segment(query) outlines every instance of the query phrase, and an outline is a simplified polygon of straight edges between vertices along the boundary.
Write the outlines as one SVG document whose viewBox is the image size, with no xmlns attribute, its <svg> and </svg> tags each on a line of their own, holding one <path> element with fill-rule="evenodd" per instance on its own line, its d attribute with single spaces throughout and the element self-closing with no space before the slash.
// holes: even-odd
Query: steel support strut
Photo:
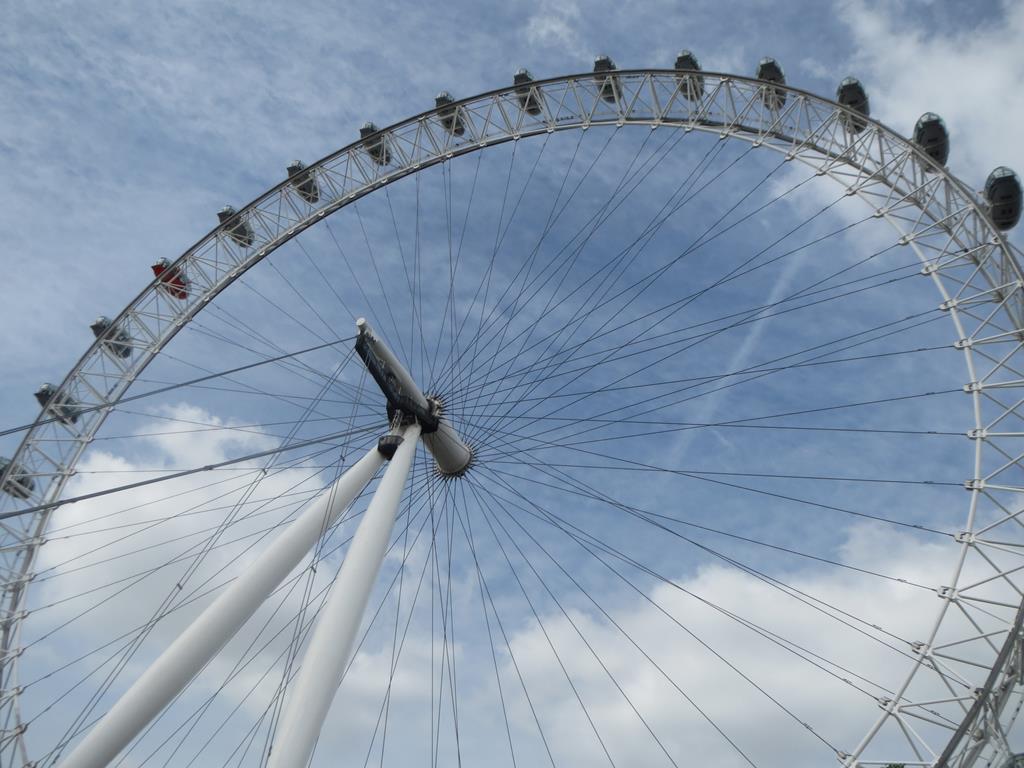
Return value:
<svg viewBox="0 0 1024 768">
<path fill-rule="evenodd" d="M 235 634 L 319 540 L 379 470 L 387 455 L 391 460 L 350 545 L 308 647 L 293 690 L 286 705 L 268 768 L 306 766 L 353 651 L 354 642 L 393 529 L 399 504 L 421 434 L 442 475 L 462 475 L 472 462 L 472 452 L 443 418 L 440 399 L 426 398 L 386 344 L 375 336 L 365 320 L 360 320 L 356 349 L 387 398 L 393 423 L 400 424 L 400 445 L 393 435 L 373 448 L 313 502 L 307 510 L 166 649 L 63 761 L 60 768 L 102 768 L 110 763 L 184 688 Z"/>
<path fill-rule="evenodd" d="M 392 532 L 403 490 L 412 464 L 421 430 L 417 422 L 403 429 L 402 440 L 384 474 L 353 539 L 319 618 L 285 708 L 267 768 L 298 768 L 308 764 L 330 707 L 352 655 L 355 641 L 372 588 L 377 578 Z"/>
<path fill-rule="evenodd" d="M 375 446 L 324 492 L 183 632 L 122 696 L 61 764 L 61 768 L 102 768 L 107 765 L 174 699 L 256 611 L 271 593 L 299 563 L 377 473 L 385 459 Z"/>
</svg>

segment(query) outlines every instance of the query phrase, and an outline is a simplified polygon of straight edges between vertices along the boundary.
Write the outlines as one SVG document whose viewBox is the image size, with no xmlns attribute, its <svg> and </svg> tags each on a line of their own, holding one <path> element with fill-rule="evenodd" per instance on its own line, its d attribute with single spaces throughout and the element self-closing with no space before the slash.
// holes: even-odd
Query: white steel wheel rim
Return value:
<svg viewBox="0 0 1024 768">
<path fill-rule="evenodd" d="M 591 74 L 538 81 L 535 92 L 545 107 L 536 117 L 518 109 L 516 88 L 508 88 L 457 102 L 466 129 L 462 138 L 450 135 L 437 109 L 384 130 L 393 155 L 386 167 L 370 162 L 360 141 L 309 167 L 321 185 L 321 200 L 314 205 L 303 200 L 285 181 L 239 212 L 256 234 L 251 247 L 238 246 L 218 227 L 173 263 L 188 273 L 194 292 L 183 307 L 168 301 L 156 280 L 114 320 L 142 345 L 127 364 L 108 355 L 100 341 L 93 345 L 60 386 L 59 391 L 94 409 L 70 429 L 58 423 L 42 423 L 29 432 L 13 460 L 36 478 L 38 491 L 26 502 L 4 498 L 5 511 L 49 504 L 58 499 L 79 457 L 108 414 L 104 405 L 118 399 L 170 339 L 223 289 L 266 256 L 310 226 L 374 190 L 434 164 L 501 142 L 589 126 L 635 124 L 709 132 L 771 148 L 811 165 L 869 203 L 900 232 L 934 282 L 955 325 L 969 373 L 967 389 L 975 408 L 975 468 L 967 482 L 970 501 L 958 559 L 933 625 L 895 699 L 884 703 L 877 724 L 845 759 L 846 764 L 870 764 L 864 753 L 877 729 L 890 720 L 905 726 L 915 705 L 898 701 L 933 652 L 932 646 L 948 610 L 969 600 L 959 582 L 964 563 L 989 544 L 975 535 L 979 504 L 999 504 L 1019 491 L 1013 478 L 1016 434 L 989 434 L 990 426 L 1015 417 L 1015 403 L 992 400 L 991 391 L 1018 388 L 1015 351 L 993 360 L 976 352 L 987 344 L 1000 348 L 1021 328 L 1021 275 L 1015 252 L 988 220 L 980 203 L 960 183 L 903 139 L 872 121 L 863 133 L 850 135 L 839 118 L 848 112 L 828 101 L 788 87 L 786 105 L 776 113 L 762 105 L 762 83 L 737 76 L 703 73 L 707 96 L 697 104 L 680 97 L 677 73 L 655 70 L 618 72 L 623 96 L 612 106 L 602 100 Z M 11 760 L 28 760 L 19 728 L 17 663 L 26 583 L 46 530 L 50 510 L 41 510 L 14 523 L 4 555 L 8 575 L 3 642 L 3 704 L 12 727 L 1 749 Z M 951 762 L 967 765 L 982 756 L 1005 754 L 1006 744 L 999 743 L 1000 719 L 1011 714 L 1006 705 L 1014 691 L 1017 667 L 996 651 L 991 658 L 1004 664 L 987 677 L 969 727 L 947 746 Z M 942 750 L 922 742 L 905 764 L 931 765 Z M 962 710 L 966 697 L 946 703 Z M 1007 635 L 1015 635 L 1020 627 L 1007 623 Z"/>
</svg>

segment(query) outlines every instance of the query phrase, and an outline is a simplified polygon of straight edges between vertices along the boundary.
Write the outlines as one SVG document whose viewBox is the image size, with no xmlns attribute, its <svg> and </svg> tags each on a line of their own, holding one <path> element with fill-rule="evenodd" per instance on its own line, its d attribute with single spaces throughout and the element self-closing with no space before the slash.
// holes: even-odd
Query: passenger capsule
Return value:
<svg viewBox="0 0 1024 768">
<path fill-rule="evenodd" d="M 990 207 L 990 214 L 994 224 L 1000 229 L 1005 231 L 1014 227 L 1020 219 L 1022 207 L 1022 187 L 1018 176 L 1013 170 L 1004 166 L 994 169 L 986 181 L 984 192 Z"/>
<path fill-rule="evenodd" d="M 605 74 L 617 70 L 617 66 L 611 58 L 605 55 L 601 55 L 595 58 L 593 71 L 595 75 L 594 79 L 599 85 L 599 92 L 600 98 L 609 103 L 616 103 L 619 99 L 621 92 L 620 82 L 618 76 Z"/>
<path fill-rule="evenodd" d="M 70 425 L 76 423 L 81 411 L 77 402 L 68 395 L 59 395 L 56 388 L 51 383 L 45 383 L 33 394 L 41 407 L 64 424 Z"/>
<path fill-rule="evenodd" d="M 234 207 L 226 205 L 216 213 L 223 228 L 224 233 L 240 246 L 245 247 L 251 246 L 254 241 L 254 233 L 247 221 L 240 217 Z"/>
<path fill-rule="evenodd" d="M 363 146 L 367 153 L 376 164 L 383 166 L 390 163 L 390 151 L 387 143 L 387 139 L 386 135 L 376 135 L 380 131 L 373 122 L 367 122 L 360 129 L 360 137 L 364 139 Z"/>
<path fill-rule="evenodd" d="M 438 113 L 440 121 L 445 130 L 449 133 L 456 136 L 462 136 L 465 132 L 465 127 L 461 118 L 457 107 L 451 106 L 454 101 L 448 91 L 442 91 L 435 98 L 435 107 L 439 110 Z"/>
<path fill-rule="evenodd" d="M 836 94 L 836 101 L 841 105 L 848 108 L 865 117 L 870 116 L 870 108 L 868 96 L 860 81 L 852 77 L 846 77 L 838 86 Z M 842 111 L 839 116 L 847 129 L 853 133 L 860 133 L 867 125 L 866 121 Z"/>
<path fill-rule="evenodd" d="M 128 358 L 132 355 L 131 337 L 125 330 L 113 324 L 111 320 L 105 316 L 100 316 L 89 326 L 95 337 L 101 341 L 105 349 L 118 358 Z"/>
<path fill-rule="evenodd" d="M 915 125 L 914 134 L 914 142 L 931 158 L 940 165 L 945 165 L 948 159 L 949 151 L 949 135 L 943 120 L 937 114 L 929 112 L 921 116 Z"/>
<path fill-rule="evenodd" d="M 701 70 L 699 62 L 694 54 L 688 50 L 682 50 L 677 56 L 675 63 L 675 69 L 686 74 L 676 75 L 680 85 L 680 90 L 684 97 L 691 101 L 699 101 L 704 93 L 705 84 L 703 75 L 698 74 Z"/>
<path fill-rule="evenodd" d="M 287 167 L 288 181 L 303 200 L 310 204 L 315 204 L 319 202 L 320 197 L 318 185 L 312 171 L 308 170 L 304 163 L 298 160 L 293 160 Z"/>
<path fill-rule="evenodd" d="M 516 95 L 521 109 L 531 116 L 536 116 L 542 113 L 541 100 L 541 96 L 535 87 L 531 85 L 533 82 L 533 78 L 530 72 L 526 68 L 521 68 L 514 74 L 514 82 Z"/>
<path fill-rule="evenodd" d="M 28 499 L 36 487 L 34 479 L 19 464 L 14 464 L 7 457 L 0 457 L 0 476 L 5 476 L 0 490 L 16 498 L 23 500 Z"/>
<path fill-rule="evenodd" d="M 770 57 L 765 57 L 760 60 L 757 70 L 756 78 L 767 83 L 784 86 L 786 82 L 783 70 L 776 60 Z M 787 94 L 785 90 L 781 88 L 764 87 L 762 97 L 765 104 L 771 109 L 778 110 L 785 104 Z"/>
<path fill-rule="evenodd" d="M 167 258 L 162 258 L 151 267 L 155 276 L 159 281 L 159 287 L 168 295 L 179 300 L 184 300 L 188 298 L 190 284 L 181 267 L 173 267 Z"/>
</svg>

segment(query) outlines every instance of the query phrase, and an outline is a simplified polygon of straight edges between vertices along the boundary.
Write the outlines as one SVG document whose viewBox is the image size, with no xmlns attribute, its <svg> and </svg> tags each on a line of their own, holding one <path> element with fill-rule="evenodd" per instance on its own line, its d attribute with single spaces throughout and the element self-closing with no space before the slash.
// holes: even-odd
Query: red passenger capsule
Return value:
<svg viewBox="0 0 1024 768">
<path fill-rule="evenodd" d="M 189 282 L 180 267 L 172 267 L 170 263 L 165 257 L 152 265 L 153 274 L 159 279 L 160 287 L 170 296 L 176 299 L 183 300 L 187 299 L 189 294 Z"/>
</svg>

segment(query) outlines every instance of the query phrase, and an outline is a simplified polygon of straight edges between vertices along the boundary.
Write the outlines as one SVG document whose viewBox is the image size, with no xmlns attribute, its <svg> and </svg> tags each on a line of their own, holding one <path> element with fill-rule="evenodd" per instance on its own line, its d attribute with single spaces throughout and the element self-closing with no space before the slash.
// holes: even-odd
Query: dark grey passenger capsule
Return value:
<svg viewBox="0 0 1024 768">
<path fill-rule="evenodd" d="M 984 191 L 986 199 L 990 206 L 990 214 L 994 224 L 1001 230 L 1008 230 L 1012 228 L 1019 222 L 1022 208 L 1022 187 L 1018 175 L 1011 169 L 1003 165 L 993 170 L 987 178 Z"/>
<path fill-rule="evenodd" d="M 674 68 L 678 71 L 685 73 L 677 76 L 680 86 L 680 91 L 684 97 L 691 101 L 699 101 L 704 94 L 705 84 L 703 75 L 699 73 L 701 69 L 699 62 L 694 54 L 688 50 L 683 50 L 677 55 Z"/>
<path fill-rule="evenodd" d="M 16 498 L 23 500 L 27 500 L 35 489 L 35 481 L 20 465 L 14 464 L 7 457 L 0 457 L 0 476 L 5 476 L 0 490 Z"/>
<path fill-rule="evenodd" d="M 776 60 L 770 57 L 763 57 L 759 63 L 756 74 L 756 78 L 767 83 L 784 86 L 786 82 L 782 67 Z M 772 109 L 779 110 L 786 102 L 786 91 L 781 88 L 765 87 L 762 96 L 765 105 Z"/>
<path fill-rule="evenodd" d="M 609 103 L 615 103 L 619 100 L 621 93 L 620 81 L 617 75 L 607 74 L 617 71 L 617 66 L 611 58 L 605 55 L 601 55 L 595 58 L 593 71 L 595 75 L 594 79 L 598 83 L 600 98 Z"/>
<path fill-rule="evenodd" d="M 111 320 L 105 316 L 100 316 L 89 326 L 95 337 L 101 341 L 105 349 L 116 357 L 127 359 L 132 355 L 131 337 L 125 330 L 113 324 Z"/>
<path fill-rule="evenodd" d="M 441 124 L 447 132 L 455 136 L 462 136 L 465 132 L 465 128 L 457 107 L 451 106 L 455 101 L 447 91 L 442 91 L 435 98 L 435 107 L 439 110 L 438 113 Z"/>
<path fill-rule="evenodd" d="M 538 116 L 542 111 L 540 95 L 536 88 L 531 85 L 534 79 L 529 71 L 525 68 L 521 68 L 514 74 L 514 82 L 516 95 L 521 109 L 531 116 Z"/>
<path fill-rule="evenodd" d="M 226 205 L 216 213 L 225 234 L 242 247 L 250 247 L 254 241 L 254 233 L 248 222 L 241 218 L 234 207 Z"/>
<path fill-rule="evenodd" d="M 387 144 L 387 139 L 386 135 L 376 135 L 380 131 L 373 122 L 365 122 L 360 129 L 360 136 L 363 140 L 363 146 L 370 158 L 378 165 L 387 165 L 390 161 L 390 151 Z"/>
<path fill-rule="evenodd" d="M 869 99 L 863 86 L 857 78 L 847 77 L 839 84 L 836 94 L 836 100 L 839 104 L 852 110 L 865 117 L 870 115 Z M 847 129 L 854 133 L 860 133 L 867 125 L 866 121 L 844 112 L 840 116 Z"/>
<path fill-rule="evenodd" d="M 940 165 L 945 165 L 948 159 L 949 151 L 949 136 L 944 122 L 939 115 L 929 112 L 921 116 L 915 125 L 914 134 L 914 142 L 931 158 Z"/>
<path fill-rule="evenodd" d="M 81 411 L 76 401 L 68 395 L 59 395 L 56 388 L 51 383 L 44 383 L 34 394 L 38 403 L 51 415 L 66 425 L 70 425 L 76 423 Z"/>
<path fill-rule="evenodd" d="M 320 197 L 318 185 L 312 171 L 308 170 L 305 164 L 298 160 L 293 160 L 287 167 L 288 181 L 303 200 L 310 204 L 315 204 L 319 202 Z"/>
</svg>

